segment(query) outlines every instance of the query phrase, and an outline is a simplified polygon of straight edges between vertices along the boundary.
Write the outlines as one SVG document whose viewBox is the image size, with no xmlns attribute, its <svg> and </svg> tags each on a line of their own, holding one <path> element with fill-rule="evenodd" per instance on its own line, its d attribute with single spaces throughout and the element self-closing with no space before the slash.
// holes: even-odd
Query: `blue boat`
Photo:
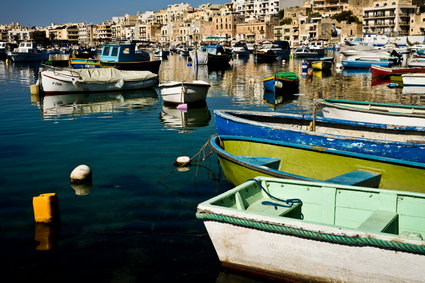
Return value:
<svg viewBox="0 0 425 283">
<path fill-rule="evenodd" d="M 279 72 L 280 73 L 276 73 L 274 76 L 268 77 L 263 79 L 263 85 L 265 90 L 268 91 L 274 92 L 278 92 L 282 94 L 293 94 L 298 92 L 299 88 L 299 78 L 295 73 L 291 72 Z"/>
<path fill-rule="evenodd" d="M 374 60 L 341 60 L 341 63 L 344 68 L 358 68 L 367 69 L 371 68 L 372 65 L 376 65 L 384 67 L 390 67 L 395 63 L 391 60 L 380 61 Z"/>
<path fill-rule="evenodd" d="M 425 163 L 425 127 L 397 126 L 392 125 L 358 122 L 327 118 L 308 115 L 267 112 L 220 110 L 214 110 L 217 131 L 218 135 L 226 135 L 243 136 L 288 142 L 312 146 L 319 148 L 328 148 L 403 160 Z"/>
<path fill-rule="evenodd" d="M 102 46 L 102 50 L 99 59 L 71 58 L 70 62 L 71 68 L 96 68 L 113 67 L 122 70 L 143 70 L 150 71 L 158 75 L 161 62 L 161 60 L 150 60 L 150 56 L 145 52 L 136 52 L 136 46 L 134 42 L 129 44 L 106 44 Z"/>
</svg>

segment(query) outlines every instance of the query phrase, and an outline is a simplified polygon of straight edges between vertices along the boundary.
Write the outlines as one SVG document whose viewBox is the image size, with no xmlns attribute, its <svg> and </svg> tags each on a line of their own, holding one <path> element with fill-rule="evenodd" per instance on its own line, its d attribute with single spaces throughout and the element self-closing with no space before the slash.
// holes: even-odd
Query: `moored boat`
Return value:
<svg viewBox="0 0 425 283">
<path fill-rule="evenodd" d="M 276 73 L 274 76 L 268 77 L 263 79 L 263 85 L 265 90 L 268 91 L 285 93 L 289 94 L 293 94 L 299 91 L 299 78 L 295 73 L 291 72 L 278 72 L 280 73 Z"/>
<path fill-rule="evenodd" d="M 102 46 L 101 54 L 99 59 L 79 58 L 70 58 L 70 64 L 72 68 L 108 68 L 112 67 L 121 70 L 136 70 L 149 71 L 158 74 L 161 63 L 161 60 L 150 60 L 150 56 L 145 52 L 136 52 L 136 47 L 135 43 L 125 44 L 106 44 Z"/>
<path fill-rule="evenodd" d="M 425 67 L 394 67 L 390 68 L 382 66 L 374 65 L 372 65 L 371 68 L 372 77 L 387 78 L 391 75 L 394 74 L 419 73 L 425 73 Z"/>
<path fill-rule="evenodd" d="M 425 73 L 410 73 L 406 74 L 402 74 L 402 76 L 403 86 L 407 87 L 411 87 L 415 86 L 415 87 L 419 86 L 421 87 L 425 86 Z"/>
<path fill-rule="evenodd" d="M 12 51 L 8 51 L 7 55 L 12 61 L 17 62 L 27 62 L 44 61 L 48 60 L 49 55 L 50 53 L 46 51 L 42 51 L 38 49 L 36 44 L 34 42 L 24 41 L 19 44 L 18 48 L 16 48 Z"/>
<path fill-rule="evenodd" d="M 215 67 L 227 66 L 232 58 L 231 54 L 227 53 L 222 45 L 207 45 L 201 47 L 197 50 L 190 51 L 189 54 L 191 59 L 193 63 L 199 65 L 204 64 Z"/>
<path fill-rule="evenodd" d="M 319 99 L 316 103 L 321 109 L 324 117 L 363 122 L 371 122 L 393 125 L 410 126 L 416 126 L 425 127 L 425 106 L 406 105 L 356 101 L 332 99 Z"/>
<path fill-rule="evenodd" d="M 269 276 L 295 280 L 329 282 L 421 282 L 425 276 L 425 241 L 425 194 L 384 190 L 270 178 L 258 177 L 199 204 L 197 208 L 196 217 L 203 221 L 219 259 L 223 265 Z"/>
<path fill-rule="evenodd" d="M 330 148 L 358 153 L 425 163 L 425 127 L 412 127 L 360 122 L 334 119 L 316 116 L 271 112 L 264 112 L 237 110 L 214 110 L 217 131 L 218 135 L 234 135 L 268 139 L 326 148 Z"/>
<path fill-rule="evenodd" d="M 238 185 L 251 178 L 261 176 L 324 182 L 348 185 L 364 186 L 396 190 L 406 190 L 414 192 L 425 192 L 425 163 L 420 163 L 356 153 L 315 146 L 311 146 L 279 141 L 239 136 L 220 135 L 209 138 L 209 146 L 218 156 L 222 170 L 227 180 L 234 185 Z"/>
<path fill-rule="evenodd" d="M 159 84 L 161 95 L 164 102 L 170 104 L 189 104 L 205 102 L 208 92 L 210 84 L 204 81 L 197 80 L 190 82 L 170 82 Z"/>
<path fill-rule="evenodd" d="M 42 91 L 47 95 L 68 93 L 81 92 L 96 92 L 115 91 L 140 89 L 153 87 L 158 84 L 158 75 L 148 71 L 123 71 L 112 68 L 73 69 L 64 69 L 64 70 L 52 68 L 41 72 L 41 76 L 40 83 Z"/>
<path fill-rule="evenodd" d="M 312 60 L 311 65 L 313 69 L 314 70 L 330 70 L 333 64 L 331 61 L 317 60 L 319 61 L 313 61 Z"/>
<path fill-rule="evenodd" d="M 363 60 L 355 58 L 350 59 L 342 60 L 341 59 L 341 63 L 344 68 L 356 68 L 367 69 L 371 68 L 372 65 L 376 65 L 386 67 L 390 67 L 393 65 L 393 61 L 389 60 L 380 61 L 378 60 Z"/>
</svg>

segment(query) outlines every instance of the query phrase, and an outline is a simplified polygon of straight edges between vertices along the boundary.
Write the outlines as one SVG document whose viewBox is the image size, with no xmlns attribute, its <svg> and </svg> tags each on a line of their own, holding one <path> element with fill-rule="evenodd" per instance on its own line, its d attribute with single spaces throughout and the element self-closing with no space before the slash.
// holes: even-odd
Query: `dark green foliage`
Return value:
<svg viewBox="0 0 425 283">
<path fill-rule="evenodd" d="M 337 20 L 339 22 L 343 21 L 347 21 L 347 23 L 353 23 L 351 22 L 359 23 L 361 23 L 360 22 L 357 16 L 353 15 L 352 11 L 344 11 L 342 12 L 334 15 L 330 18 Z"/>
</svg>

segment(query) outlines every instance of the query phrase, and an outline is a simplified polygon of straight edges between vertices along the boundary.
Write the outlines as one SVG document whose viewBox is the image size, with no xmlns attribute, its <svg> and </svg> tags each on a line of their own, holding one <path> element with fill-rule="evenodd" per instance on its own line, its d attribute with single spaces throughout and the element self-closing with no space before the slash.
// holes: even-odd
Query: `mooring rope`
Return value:
<svg viewBox="0 0 425 283">
<path fill-rule="evenodd" d="M 271 201 L 262 201 L 262 204 L 265 205 L 271 205 L 275 207 L 276 210 L 278 206 L 283 207 L 292 207 L 294 204 L 301 203 L 303 202 L 301 200 L 296 198 L 290 199 L 281 199 L 276 197 L 271 194 L 264 188 L 259 180 L 253 179 L 249 179 L 246 181 L 254 181 L 271 199 L 279 201 L 288 204 L 286 205 L 282 204 L 273 202 Z"/>
</svg>

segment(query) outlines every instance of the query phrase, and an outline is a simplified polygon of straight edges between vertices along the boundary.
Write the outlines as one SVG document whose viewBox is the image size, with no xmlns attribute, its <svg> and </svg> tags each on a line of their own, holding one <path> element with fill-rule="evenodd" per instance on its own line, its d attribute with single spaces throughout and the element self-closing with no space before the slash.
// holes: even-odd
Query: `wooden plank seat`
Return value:
<svg viewBox="0 0 425 283">
<path fill-rule="evenodd" d="M 373 212 L 357 229 L 365 232 L 378 233 L 382 232 L 387 233 L 398 234 L 398 214 L 393 212 L 387 211 L 379 210 Z"/>
<path fill-rule="evenodd" d="M 355 170 L 332 178 L 325 181 L 328 182 L 346 185 L 360 186 L 363 186 L 377 188 L 379 187 L 380 180 L 381 178 L 381 174 L 362 170 Z"/>
<path fill-rule="evenodd" d="M 262 166 L 273 169 L 278 170 L 281 159 L 279 158 L 269 157 L 249 156 L 238 156 L 239 159 L 245 162 L 253 164 L 253 165 Z"/>
</svg>

